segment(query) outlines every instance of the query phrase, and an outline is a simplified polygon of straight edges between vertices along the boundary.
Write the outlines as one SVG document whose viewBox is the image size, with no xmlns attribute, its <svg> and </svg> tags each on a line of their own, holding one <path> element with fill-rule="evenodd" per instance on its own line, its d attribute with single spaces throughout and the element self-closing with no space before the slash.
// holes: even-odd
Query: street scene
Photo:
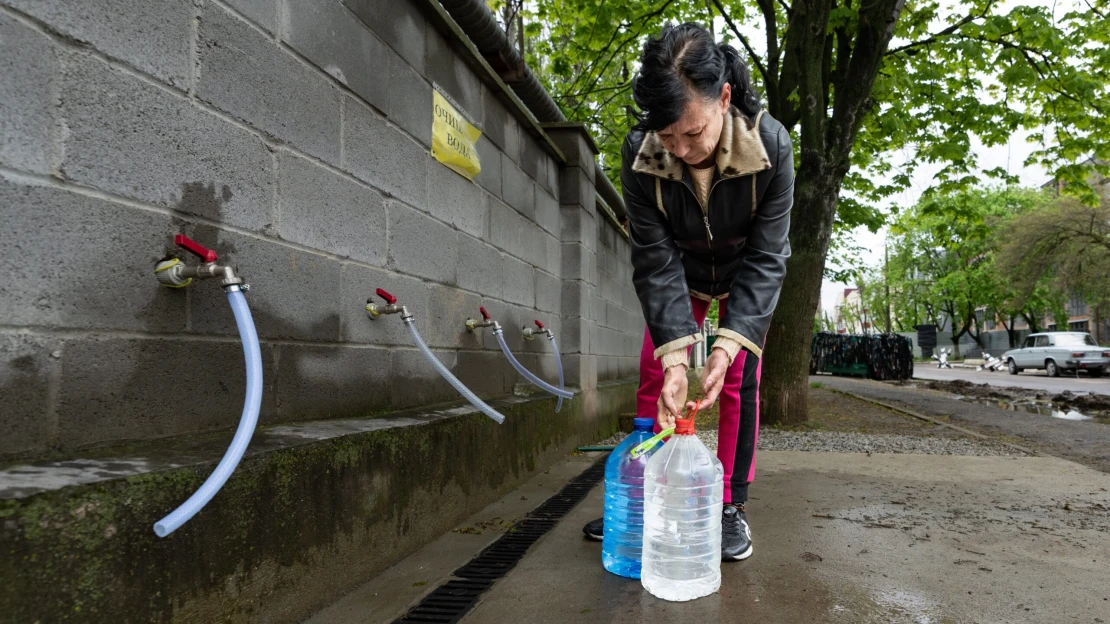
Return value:
<svg viewBox="0 0 1110 624">
<path fill-rule="evenodd" d="M 0 624 L 332 624 L 627 623 L 1110 624 L 1110 0 L 80 0 L 0 0 L 0 561 Z"/>
</svg>

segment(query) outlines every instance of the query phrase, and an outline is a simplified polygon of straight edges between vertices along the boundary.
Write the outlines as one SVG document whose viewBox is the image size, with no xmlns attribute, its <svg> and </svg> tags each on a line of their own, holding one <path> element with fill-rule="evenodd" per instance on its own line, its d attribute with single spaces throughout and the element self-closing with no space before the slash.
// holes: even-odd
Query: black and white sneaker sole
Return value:
<svg viewBox="0 0 1110 624">
<path fill-rule="evenodd" d="M 599 535 L 595 535 L 587 532 L 583 532 L 585 538 L 591 540 L 600 542 L 603 541 L 603 536 Z"/>
<path fill-rule="evenodd" d="M 744 560 L 750 557 L 753 553 L 753 547 L 750 545 L 746 550 L 737 556 L 733 557 L 727 556 L 723 556 L 722 559 L 724 561 L 739 561 Z"/>
</svg>

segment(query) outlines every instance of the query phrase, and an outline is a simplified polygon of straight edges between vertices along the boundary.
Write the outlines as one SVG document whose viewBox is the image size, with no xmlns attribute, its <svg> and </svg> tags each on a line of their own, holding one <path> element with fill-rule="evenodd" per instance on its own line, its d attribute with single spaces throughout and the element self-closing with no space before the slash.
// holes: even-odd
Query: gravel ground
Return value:
<svg viewBox="0 0 1110 624">
<path fill-rule="evenodd" d="M 759 431 L 758 450 L 785 451 L 838 452 L 983 456 L 998 456 L 1025 455 L 1016 449 L 1000 444 L 964 438 L 943 438 L 919 436 L 820 431 L 798 432 L 764 428 Z M 717 445 L 717 430 L 699 430 L 698 435 L 708 447 L 715 450 Z M 617 445 L 627 434 L 619 433 L 597 444 L 604 445 Z"/>
</svg>

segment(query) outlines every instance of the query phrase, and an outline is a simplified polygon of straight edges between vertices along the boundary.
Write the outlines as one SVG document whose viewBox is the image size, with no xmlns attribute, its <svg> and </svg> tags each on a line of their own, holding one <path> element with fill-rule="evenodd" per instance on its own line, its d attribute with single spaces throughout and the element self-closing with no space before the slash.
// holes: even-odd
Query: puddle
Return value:
<svg viewBox="0 0 1110 624">
<path fill-rule="evenodd" d="M 1064 420 L 1079 421 L 1089 421 L 1104 424 L 1110 424 L 1110 417 L 1091 416 L 1073 409 L 1062 408 L 1049 401 L 1030 399 L 1018 399 L 1014 400 L 958 395 L 954 395 L 958 400 L 985 405 L 1007 410 L 1038 414 Z"/>
</svg>

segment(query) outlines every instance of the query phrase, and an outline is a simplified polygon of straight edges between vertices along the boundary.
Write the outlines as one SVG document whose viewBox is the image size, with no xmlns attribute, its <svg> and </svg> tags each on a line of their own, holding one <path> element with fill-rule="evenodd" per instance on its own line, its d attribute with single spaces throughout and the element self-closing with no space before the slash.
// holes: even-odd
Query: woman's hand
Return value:
<svg viewBox="0 0 1110 624">
<path fill-rule="evenodd" d="M 730 364 L 729 355 L 722 349 L 712 349 L 704 367 L 701 380 L 702 388 L 704 395 L 700 406 L 703 411 L 713 405 L 723 388 L 723 383 Z"/>
<path fill-rule="evenodd" d="M 682 412 L 683 406 L 686 402 L 688 387 L 687 368 L 683 365 L 671 366 L 665 370 L 663 386 L 658 402 L 657 425 L 664 430 L 675 426 L 675 420 Z"/>
</svg>

